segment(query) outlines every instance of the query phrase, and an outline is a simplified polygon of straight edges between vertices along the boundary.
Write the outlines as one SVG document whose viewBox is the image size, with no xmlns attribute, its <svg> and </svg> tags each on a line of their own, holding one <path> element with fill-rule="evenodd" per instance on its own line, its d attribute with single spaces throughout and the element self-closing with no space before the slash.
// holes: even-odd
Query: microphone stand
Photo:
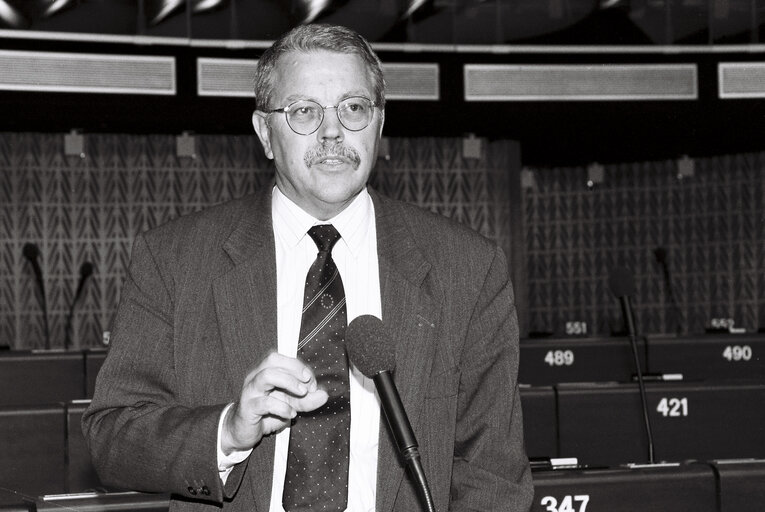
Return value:
<svg viewBox="0 0 765 512">
<path fill-rule="evenodd" d="M 41 302 L 42 306 L 43 314 L 44 329 L 45 343 L 45 350 L 51 350 L 50 335 L 49 324 L 48 320 L 48 316 L 47 299 L 46 301 L 44 286 L 40 285 Z"/>
<path fill-rule="evenodd" d="M 39 250 L 37 246 L 28 242 L 23 249 L 23 255 L 30 263 L 34 272 L 40 300 L 43 316 L 43 320 L 45 343 L 45 349 L 50 351 L 50 332 L 49 328 L 47 303 L 44 282 L 41 268 L 37 259 L 39 256 Z"/>
<path fill-rule="evenodd" d="M 65 329 L 64 350 L 68 350 L 71 342 L 73 316 L 75 307 L 87 280 L 92 275 L 93 267 L 90 262 L 84 262 L 80 268 L 80 279 L 75 293 L 70 305 L 69 311 L 66 320 Z"/>
<path fill-rule="evenodd" d="M 392 378 L 385 378 L 382 371 L 373 378 L 383 407 L 383 411 L 397 445 L 411 472 L 426 508 L 427 512 L 436 512 L 434 503 L 424 470 L 422 466 L 417 442 L 415 438 L 401 401 L 399 394 Z"/>
<path fill-rule="evenodd" d="M 429 486 L 427 482 L 426 476 L 419 457 L 419 453 L 416 458 L 408 459 L 409 467 L 416 482 L 422 498 L 425 504 L 427 512 L 436 512 L 435 506 L 433 500 Z"/>
<path fill-rule="evenodd" d="M 654 452 L 654 446 L 648 410 L 645 385 L 639 359 L 637 345 L 637 339 L 633 315 L 629 296 L 625 296 L 620 297 L 621 301 L 622 310 L 630 340 L 636 371 L 641 399 L 642 409 L 646 434 L 648 439 L 648 456 L 650 465 L 655 463 Z"/>
<path fill-rule="evenodd" d="M 672 281 L 666 258 L 666 250 L 661 247 L 654 250 L 655 260 L 661 265 L 667 296 L 676 316 L 675 320 L 676 332 L 678 335 L 682 333 L 683 328 L 682 321 L 682 313 L 675 297 Z"/>
</svg>

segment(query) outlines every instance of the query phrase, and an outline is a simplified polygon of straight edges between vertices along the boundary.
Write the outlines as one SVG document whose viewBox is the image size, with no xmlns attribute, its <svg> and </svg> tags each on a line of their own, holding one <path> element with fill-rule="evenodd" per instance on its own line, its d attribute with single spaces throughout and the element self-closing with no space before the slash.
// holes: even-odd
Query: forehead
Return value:
<svg viewBox="0 0 765 512">
<path fill-rule="evenodd" d="M 319 50 L 308 52 L 290 52 L 280 57 L 275 64 L 274 73 L 274 96 L 276 100 L 295 99 L 302 98 L 333 102 L 347 95 L 362 95 L 372 98 L 374 90 L 369 70 L 360 55 Z"/>
</svg>

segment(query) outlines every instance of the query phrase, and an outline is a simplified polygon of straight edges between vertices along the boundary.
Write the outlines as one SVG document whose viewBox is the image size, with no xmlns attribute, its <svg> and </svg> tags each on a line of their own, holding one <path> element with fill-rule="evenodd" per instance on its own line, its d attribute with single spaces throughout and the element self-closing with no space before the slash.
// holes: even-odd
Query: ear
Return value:
<svg viewBox="0 0 765 512">
<path fill-rule="evenodd" d="M 385 112 L 384 110 L 380 110 L 380 121 L 378 131 L 378 140 L 381 136 L 382 138 L 382 134 L 385 118 Z"/>
<path fill-rule="evenodd" d="M 252 121 L 254 129 L 259 138 L 264 150 L 266 157 L 273 160 L 273 153 L 270 138 L 270 129 L 268 125 L 267 115 L 263 112 L 257 110 L 253 112 Z"/>
</svg>

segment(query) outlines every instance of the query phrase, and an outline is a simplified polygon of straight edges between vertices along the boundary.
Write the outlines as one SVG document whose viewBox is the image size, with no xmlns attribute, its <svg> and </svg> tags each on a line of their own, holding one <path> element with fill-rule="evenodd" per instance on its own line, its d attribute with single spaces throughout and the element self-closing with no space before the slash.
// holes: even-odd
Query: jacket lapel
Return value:
<svg viewBox="0 0 765 512">
<path fill-rule="evenodd" d="M 440 324 L 438 302 L 438 297 L 433 297 L 423 285 L 431 265 L 422 255 L 404 221 L 406 214 L 398 205 L 370 191 L 374 200 L 377 228 L 377 236 L 384 326 L 391 339 L 396 345 L 396 366 L 394 378 L 416 436 L 425 419 L 417 412 L 422 410 L 427 378 L 430 373 L 436 341 L 435 326 Z M 383 417 L 380 427 L 380 440 L 378 452 L 378 464 L 376 508 L 378 512 L 387 512 L 393 509 L 394 502 L 406 470 L 390 435 L 388 427 Z"/>
<path fill-rule="evenodd" d="M 235 265 L 213 283 L 216 310 L 220 329 L 221 341 L 229 370 L 230 387 L 238 394 L 246 375 L 269 352 L 277 349 L 276 272 L 274 240 L 271 216 L 271 188 L 256 195 L 235 229 L 224 244 L 223 248 Z M 248 465 L 252 483 L 259 482 L 253 489 L 258 510 L 267 511 L 270 498 L 270 485 L 273 467 L 274 436 L 266 436 L 256 449 L 259 456 L 250 458 Z"/>
</svg>

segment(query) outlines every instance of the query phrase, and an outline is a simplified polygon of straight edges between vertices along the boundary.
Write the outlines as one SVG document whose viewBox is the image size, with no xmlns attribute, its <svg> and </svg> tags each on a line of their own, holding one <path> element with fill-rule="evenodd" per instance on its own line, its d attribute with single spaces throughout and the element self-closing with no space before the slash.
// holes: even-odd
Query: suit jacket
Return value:
<svg viewBox="0 0 765 512">
<path fill-rule="evenodd" d="M 246 373 L 277 346 L 275 247 L 271 216 L 271 189 L 177 219 L 137 237 L 112 330 L 112 346 L 99 374 L 93 402 L 83 417 L 83 427 L 97 471 L 105 484 L 142 491 L 172 493 L 171 510 L 212 511 L 222 506 L 227 510 L 269 511 L 275 436 L 265 436 L 246 461 L 236 466 L 223 488 L 215 465 L 218 420 L 225 405 L 238 399 Z M 517 382 L 519 347 L 513 294 L 503 253 L 495 244 L 456 222 L 371 192 L 375 208 L 384 325 L 395 345 L 397 386 L 419 442 L 422 460 L 437 510 L 528 511 L 532 497 L 531 477 L 523 445 L 522 418 Z M 376 511 L 419 511 L 421 502 L 385 425 L 380 426 Z"/>
</svg>

